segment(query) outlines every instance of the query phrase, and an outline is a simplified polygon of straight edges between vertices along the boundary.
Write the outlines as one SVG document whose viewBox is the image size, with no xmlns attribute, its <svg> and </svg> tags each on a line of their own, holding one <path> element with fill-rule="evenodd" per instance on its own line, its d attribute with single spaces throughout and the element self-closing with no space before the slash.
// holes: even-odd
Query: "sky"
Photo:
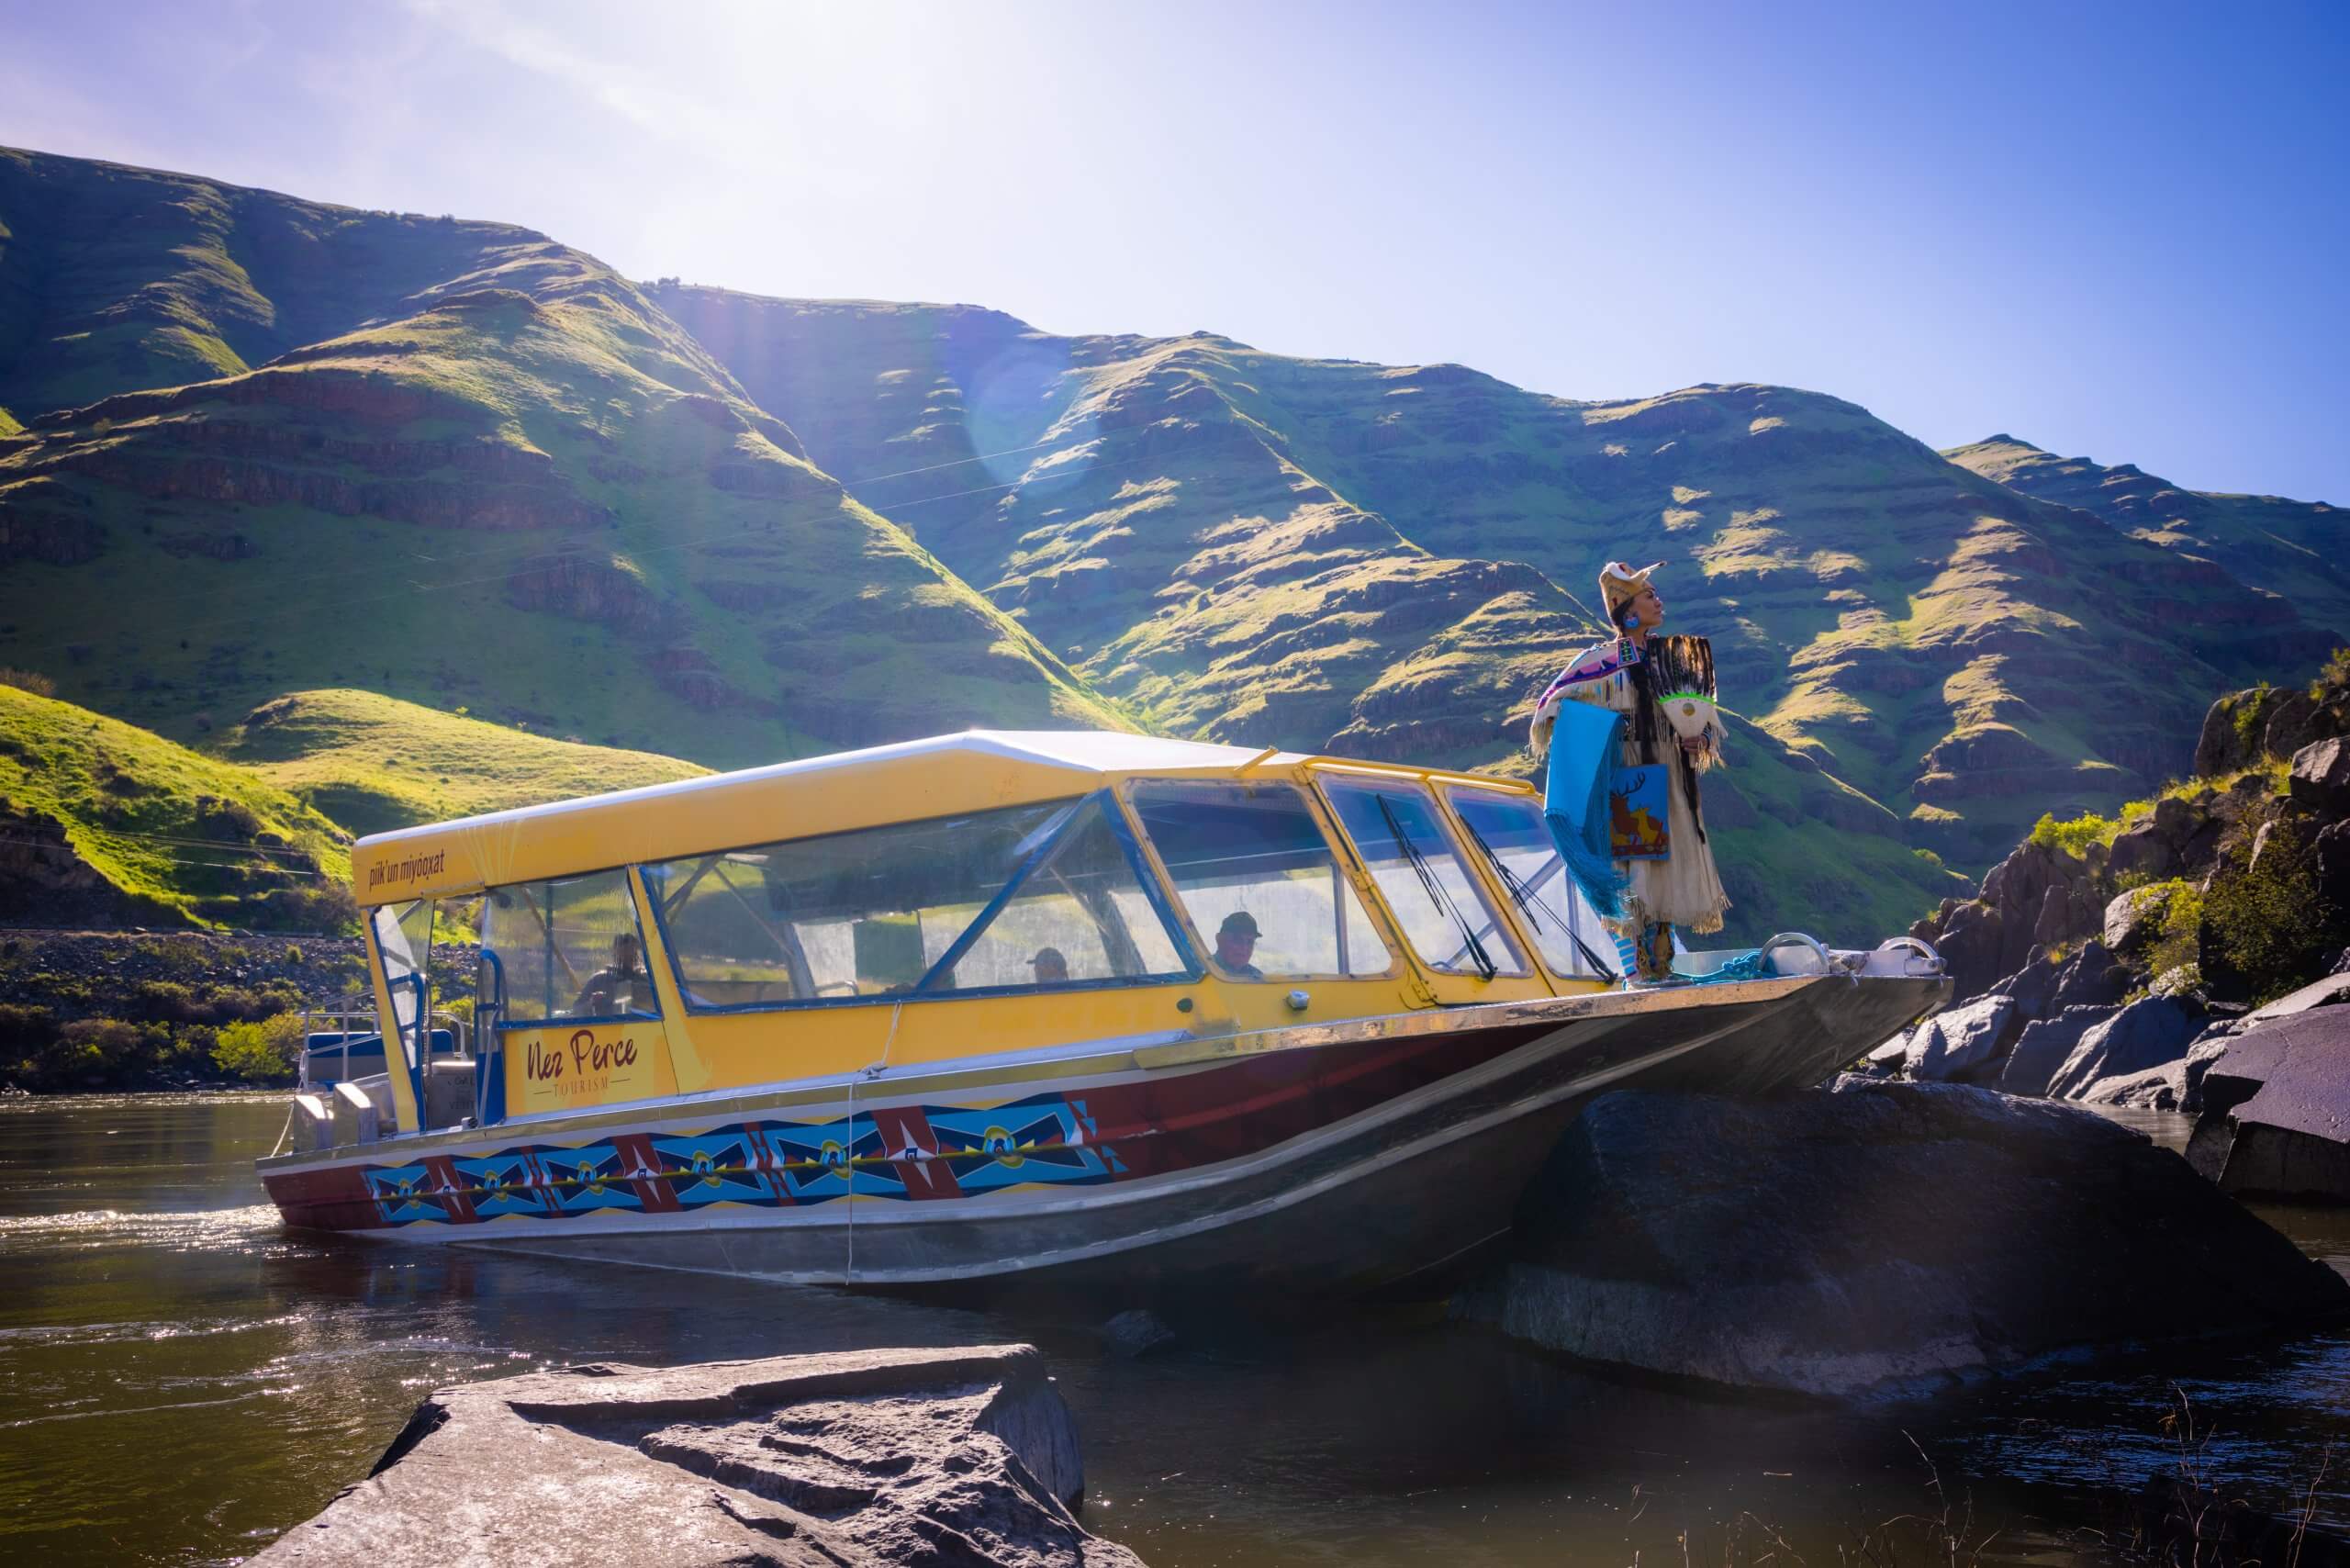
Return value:
<svg viewBox="0 0 2350 1568">
<path fill-rule="evenodd" d="M 1845 397 L 1938 448 L 2007 431 L 2063 454 L 2135 464 L 2191 488 L 2272 493 L 2350 505 L 2350 6 L 1636 4 L 523 4 L 509 0 L 380 0 L 375 4 L 0 0 L 0 144 L 168 168 L 353 206 L 510 221 L 545 231 L 626 271 L 776 295 L 976 302 L 1058 332 L 1218 333 L 1281 353 L 1395 363 L 1460 362 L 1536 390 L 1578 398 L 1635 398 L 1708 380 L 1785 383 Z"/>
</svg>

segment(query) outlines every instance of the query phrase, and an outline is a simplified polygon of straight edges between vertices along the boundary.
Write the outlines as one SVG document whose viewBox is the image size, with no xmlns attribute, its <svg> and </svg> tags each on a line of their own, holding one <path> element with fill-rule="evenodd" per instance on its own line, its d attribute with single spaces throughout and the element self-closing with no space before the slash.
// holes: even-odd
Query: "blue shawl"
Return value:
<svg viewBox="0 0 2350 1568">
<path fill-rule="evenodd" d="M 1590 703 L 1565 700 L 1559 703 L 1550 740 L 1544 816 L 1566 867 L 1587 901 L 1603 919 L 1625 919 L 1629 879 L 1610 857 L 1608 789 L 1620 759 L 1624 715 Z"/>
</svg>

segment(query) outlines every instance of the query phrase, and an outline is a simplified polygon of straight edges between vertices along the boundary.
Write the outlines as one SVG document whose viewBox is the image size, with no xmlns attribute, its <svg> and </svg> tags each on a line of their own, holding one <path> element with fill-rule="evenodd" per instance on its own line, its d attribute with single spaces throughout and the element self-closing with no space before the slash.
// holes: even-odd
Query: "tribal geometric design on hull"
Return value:
<svg viewBox="0 0 2350 1568">
<path fill-rule="evenodd" d="M 992 1108 L 896 1105 L 819 1124 L 765 1121 L 730 1124 L 688 1136 L 626 1132 L 580 1146 L 530 1145 L 475 1157 L 430 1157 L 408 1166 L 362 1168 L 382 1225 L 469 1224 L 510 1215 L 553 1220 L 610 1208 L 652 1214 L 685 1212 L 719 1204 L 778 1207 L 815 1205 L 850 1195 L 923 1202 L 967 1198 L 1028 1185 L 1103 1183 L 1130 1172 L 1113 1148 L 1094 1142 L 1097 1125 L 1084 1100 L 1047 1093 Z"/>
</svg>

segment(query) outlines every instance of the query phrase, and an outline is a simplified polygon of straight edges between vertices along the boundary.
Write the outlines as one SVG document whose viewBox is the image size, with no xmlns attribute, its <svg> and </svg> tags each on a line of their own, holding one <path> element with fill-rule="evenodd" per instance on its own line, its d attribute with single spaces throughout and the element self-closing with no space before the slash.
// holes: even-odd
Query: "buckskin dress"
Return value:
<svg viewBox="0 0 2350 1568">
<path fill-rule="evenodd" d="M 1630 880 L 1626 917 L 1606 923 L 1611 930 L 1636 940 L 1649 923 L 1666 922 L 1694 935 L 1718 932 L 1730 902 L 1719 878 L 1710 846 L 1702 837 L 1677 766 L 1671 776 L 1669 819 L 1671 854 L 1662 859 L 1618 860 L 1615 865 Z M 1583 651 L 1543 695 L 1533 720 L 1533 737 L 1538 756 L 1547 751 L 1559 701 L 1571 700 L 1597 705 L 1625 716 L 1620 761 L 1626 767 L 1673 760 L 1681 751 L 1673 727 L 1661 710 L 1655 712 L 1654 756 L 1643 756 L 1638 734 L 1636 706 L 1643 698 L 1629 674 L 1616 657 L 1617 644 L 1612 639 Z M 1700 775 L 1721 764 L 1722 736 L 1718 720 L 1706 731 L 1711 745 L 1695 760 Z"/>
</svg>

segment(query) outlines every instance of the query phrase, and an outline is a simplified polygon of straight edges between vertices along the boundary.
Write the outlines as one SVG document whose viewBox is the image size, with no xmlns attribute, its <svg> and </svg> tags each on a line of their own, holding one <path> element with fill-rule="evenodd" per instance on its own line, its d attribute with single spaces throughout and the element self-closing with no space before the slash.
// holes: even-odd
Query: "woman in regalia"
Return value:
<svg viewBox="0 0 2350 1568">
<path fill-rule="evenodd" d="M 1676 926 L 1697 935 L 1720 931 L 1729 903 L 1705 833 L 1697 778 L 1722 760 L 1722 727 L 1715 704 L 1711 652 L 1705 638 L 1657 636 L 1666 610 L 1651 579 L 1662 562 L 1640 569 L 1612 561 L 1599 574 L 1600 595 L 1617 636 L 1581 653 L 1540 697 L 1531 728 L 1534 752 L 1550 762 L 1550 812 L 1559 845 L 1583 891 L 1610 928 L 1630 943 L 1640 980 L 1670 980 Z M 1666 792 L 1664 851 L 1654 853 L 1653 814 L 1626 810 L 1637 769 L 1662 765 L 1662 775 L 1646 779 Z"/>
</svg>

